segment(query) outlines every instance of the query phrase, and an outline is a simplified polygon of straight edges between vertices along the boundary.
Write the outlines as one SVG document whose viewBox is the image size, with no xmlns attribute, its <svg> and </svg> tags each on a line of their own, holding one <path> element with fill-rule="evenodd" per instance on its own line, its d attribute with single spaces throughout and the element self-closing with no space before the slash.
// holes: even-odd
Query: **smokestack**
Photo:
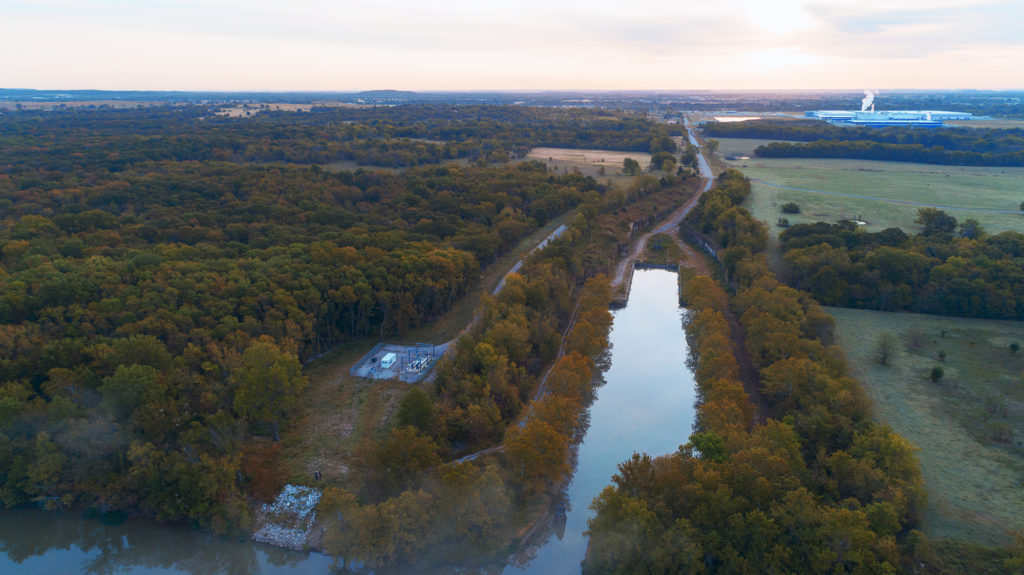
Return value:
<svg viewBox="0 0 1024 575">
<path fill-rule="evenodd" d="M 865 96 L 862 100 L 862 105 L 861 112 L 867 111 L 870 107 L 873 112 L 874 111 L 873 104 L 873 100 L 878 91 L 868 90 L 864 91 Z"/>
</svg>

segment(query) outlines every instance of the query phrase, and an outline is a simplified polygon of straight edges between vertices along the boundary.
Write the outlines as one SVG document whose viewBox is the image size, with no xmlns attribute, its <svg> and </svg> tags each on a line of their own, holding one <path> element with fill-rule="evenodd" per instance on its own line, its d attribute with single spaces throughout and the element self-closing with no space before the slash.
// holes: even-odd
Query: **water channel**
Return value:
<svg viewBox="0 0 1024 575">
<path fill-rule="evenodd" d="M 614 320 L 611 335 L 611 366 L 604 374 L 605 384 L 596 391 L 596 398 L 590 409 L 590 426 L 579 448 L 577 466 L 569 488 L 565 532 L 562 538 L 552 537 L 528 565 L 506 567 L 505 574 L 532 573 L 578 573 L 587 548 L 586 522 L 594 513 L 587 507 L 617 472 L 617 465 L 630 457 L 636 450 L 655 456 L 673 452 L 689 437 L 694 416 L 695 386 L 692 374 L 685 362 L 688 350 L 682 326 L 683 309 L 678 306 L 677 274 L 662 270 L 636 270 L 627 307 L 613 312 Z"/>
<path fill-rule="evenodd" d="M 579 573 L 588 542 L 584 535 L 590 502 L 608 485 L 617 465 L 639 450 L 655 456 L 672 452 L 689 437 L 694 414 L 695 390 L 691 372 L 686 366 L 687 346 L 681 322 L 683 309 L 678 306 L 676 273 L 660 270 L 636 270 L 627 307 L 615 311 L 611 337 L 611 364 L 590 410 L 590 426 L 578 450 L 576 471 L 568 487 L 564 535 L 550 538 L 525 565 L 508 566 L 504 573 Z M 234 542 L 191 530 L 132 520 L 113 526 L 80 517 L 79 513 L 50 514 L 32 510 L 0 511 L 0 573 L 107 573 L 126 572 L 146 574 L 214 573 L 237 574 L 264 573 L 328 573 L 332 559 L 317 553 L 298 553 L 250 543 Z"/>
</svg>

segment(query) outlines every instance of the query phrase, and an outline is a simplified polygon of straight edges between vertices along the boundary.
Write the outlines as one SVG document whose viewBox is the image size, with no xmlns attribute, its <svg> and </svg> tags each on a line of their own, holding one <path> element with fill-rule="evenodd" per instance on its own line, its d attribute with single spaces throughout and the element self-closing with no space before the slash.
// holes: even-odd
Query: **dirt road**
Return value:
<svg viewBox="0 0 1024 575">
<path fill-rule="evenodd" d="M 682 221 L 699 200 L 701 196 L 713 186 L 713 178 L 711 169 L 702 149 L 698 155 L 698 171 L 704 182 L 697 193 L 659 225 L 637 239 L 629 255 L 618 263 L 612 282 L 612 287 L 616 288 L 622 284 L 631 265 L 644 251 L 647 241 L 652 235 L 667 233 L 675 237 L 675 232 Z M 684 120 L 690 143 L 700 148 L 699 143 L 688 120 Z M 687 256 L 696 257 L 692 250 L 687 250 Z"/>
</svg>

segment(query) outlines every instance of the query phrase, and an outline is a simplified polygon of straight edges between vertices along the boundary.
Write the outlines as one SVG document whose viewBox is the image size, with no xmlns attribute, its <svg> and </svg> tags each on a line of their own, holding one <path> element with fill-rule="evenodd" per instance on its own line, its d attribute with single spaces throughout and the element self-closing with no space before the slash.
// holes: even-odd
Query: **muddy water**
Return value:
<svg viewBox="0 0 1024 575">
<path fill-rule="evenodd" d="M 695 386 L 692 374 L 685 363 L 688 351 L 682 324 L 683 309 L 678 305 L 677 276 L 674 272 L 659 270 L 636 270 L 627 307 L 614 312 L 614 322 L 611 335 L 611 367 L 604 374 L 605 384 L 597 390 L 597 396 L 590 410 L 590 426 L 579 449 L 576 470 L 568 490 L 564 533 L 560 538 L 554 534 L 527 565 L 506 567 L 505 573 L 569 574 L 578 573 L 587 548 L 586 520 L 594 515 L 587 507 L 617 472 L 617 465 L 638 451 L 655 456 L 675 451 L 689 437 L 694 416 Z"/>
</svg>

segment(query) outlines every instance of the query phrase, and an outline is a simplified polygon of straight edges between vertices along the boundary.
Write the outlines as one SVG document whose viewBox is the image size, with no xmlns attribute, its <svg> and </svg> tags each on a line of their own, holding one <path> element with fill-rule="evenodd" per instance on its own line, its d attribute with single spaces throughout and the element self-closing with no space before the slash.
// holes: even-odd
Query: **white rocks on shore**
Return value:
<svg viewBox="0 0 1024 575">
<path fill-rule="evenodd" d="M 315 509 L 321 497 L 321 491 L 313 488 L 287 484 L 272 504 L 264 504 L 257 523 L 258 527 L 252 536 L 253 540 L 277 546 L 300 550 L 306 547 L 309 532 L 315 520 Z"/>
</svg>

